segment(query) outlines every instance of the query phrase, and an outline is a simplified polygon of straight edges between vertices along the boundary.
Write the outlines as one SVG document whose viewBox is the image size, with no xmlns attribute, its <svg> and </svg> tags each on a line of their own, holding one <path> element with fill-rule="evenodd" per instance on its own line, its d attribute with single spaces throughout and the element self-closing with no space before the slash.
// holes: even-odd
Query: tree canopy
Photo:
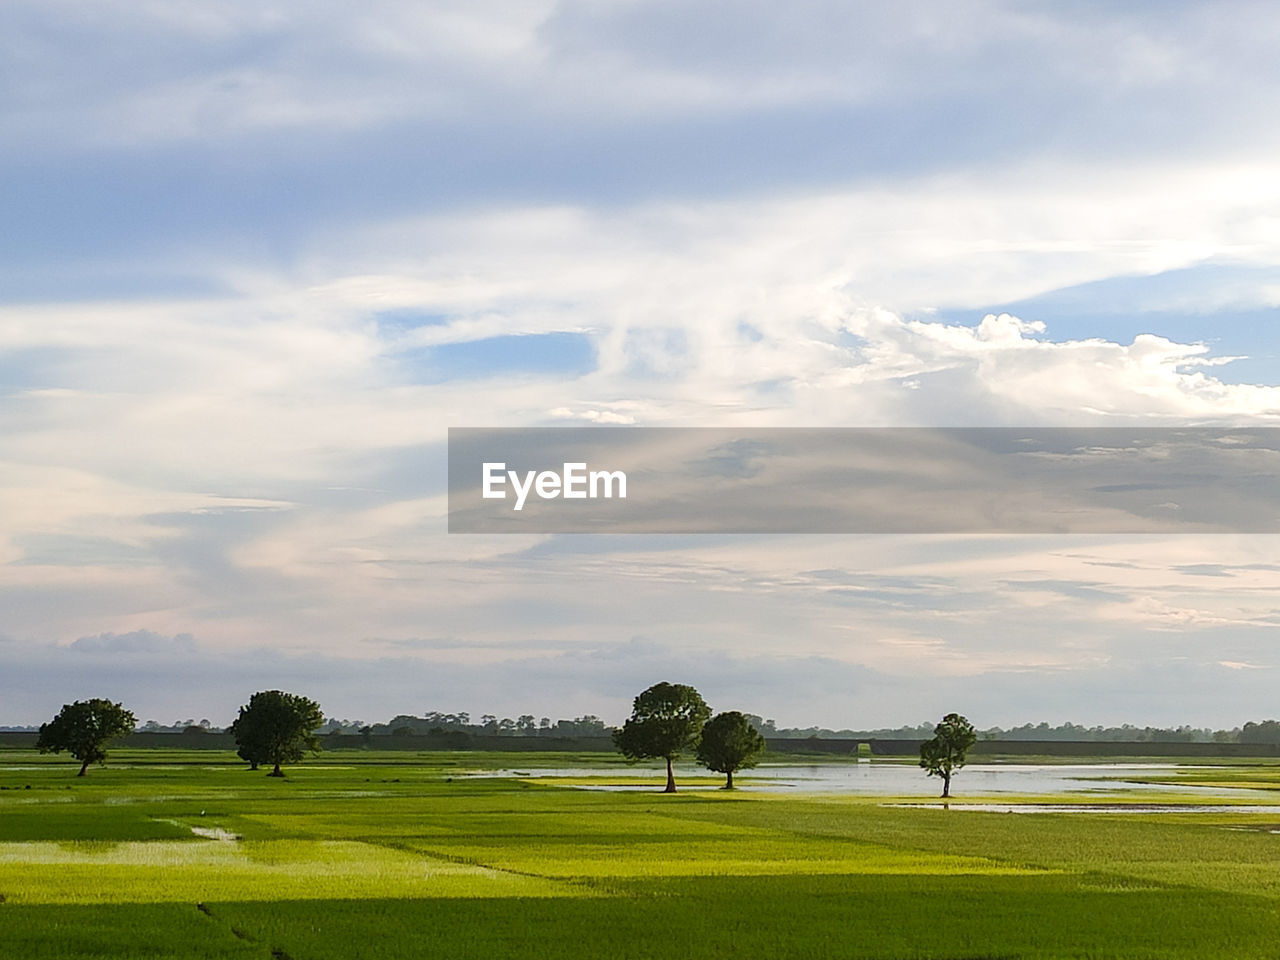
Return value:
<svg viewBox="0 0 1280 960">
<path fill-rule="evenodd" d="M 737 711 L 727 711 L 716 715 L 703 726 L 697 752 L 697 761 L 710 770 L 727 774 L 725 789 L 733 789 L 733 775 L 737 770 L 755 765 L 756 757 L 766 748 L 765 740 L 745 715 Z"/>
<path fill-rule="evenodd" d="M 711 710 L 693 686 L 663 682 L 653 685 L 635 698 L 631 717 L 613 735 L 614 743 L 623 755 L 632 760 L 662 758 L 666 760 L 667 780 L 665 792 L 676 793 L 672 763 L 682 752 L 695 745 Z"/>
<path fill-rule="evenodd" d="M 315 731 L 325 721 L 319 704 L 309 698 L 276 690 L 254 693 L 247 705 L 241 707 L 238 716 L 228 729 L 234 735 L 240 757 L 250 763 L 251 769 L 257 769 L 260 764 L 272 764 L 272 776 L 283 776 L 281 764 L 301 761 L 306 754 L 319 752 L 321 745 Z"/>
<path fill-rule="evenodd" d="M 106 759 L 105 747 L 112 740 L 133 732 L 137 722 L 133 713 L 121 705 L 102 698 L 65 704 L 54 719 L 40 727 L 37 747 L 41 753 L 65 751 L 82 762 L 78 776 L 84 776 L 90 763 L 104 764 Z"/>
<path fill-rule="evenodd" d="M 933 738 L 923 743 L 920 748 L 920 766 L 926 770 L 929 776 L 940 776 L 943 780 L 942 798 L 949 798 L 952 773 L 965 765 L 967 750 L 977 741 L 977 734 L 972 724 L 964 717 L 955 713 L 949 713 L 935 726 Z"/>
</svg>

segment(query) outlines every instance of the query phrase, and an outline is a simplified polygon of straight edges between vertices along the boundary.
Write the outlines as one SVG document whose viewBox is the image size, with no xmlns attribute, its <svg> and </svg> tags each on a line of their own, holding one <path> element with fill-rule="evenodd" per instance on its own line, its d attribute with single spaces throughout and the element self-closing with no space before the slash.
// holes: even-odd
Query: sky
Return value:
<svg viewBox="0 0 1280 960">
<path fill-rule="evenodd" d="M 634 694 L 657 680 L 696 684 L 714 709 L 742 709 L 789 725 L 863 728 L 929 721 L 956 709 L 982 727 L 1031 721 L 1232 726 L 1279 713 L 1280 546 L 1272 536 L 464 536 L 445 533 L 446 431 L 450 426 L 1075 426 L 1280 425 L 1280 13 L 1272 3 L 724 2 L 713 0 L 314 3 L 226 0 L 12 0 L 0 6 L 0 710 L 0 724 L 41 723 L 69 700 L 105 695 L 145 718 L 230 720 L 254 690 L 278 687 L 316 697 L 329 716 L 373 721 L 430 710 L 624 719 Z"/>
</svg>

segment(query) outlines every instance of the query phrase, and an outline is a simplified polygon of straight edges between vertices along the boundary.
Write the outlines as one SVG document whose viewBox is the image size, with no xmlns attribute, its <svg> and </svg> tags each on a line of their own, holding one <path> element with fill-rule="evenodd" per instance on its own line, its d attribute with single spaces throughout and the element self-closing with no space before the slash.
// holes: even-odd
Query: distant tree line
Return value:
<svg viewBox="0 0 1280 960">
<path fill-rule="evenodd" d="M 464 734 L 471 736 L 513 736 L 571 738 L 611 736 L 615 728 L 594 714 L 559 720 L 527 714 L 512 718 L 485 714 L 474 720 L 468 712 L 449 713 L 429 710 L 421 716 L 401 714 L 384 723 L 367 724 L 360 720 L 326 718 L 314 732 L 318 735 L 343 734 L 369 736 L 401 735 Z M 1175 727 L 1082 725 L 1068 722 L 1053 726 L 1045 722 L 1006 728 L 995 726 L 976 731 L 981 740 L 1104 742 L 1174 742 L 1280 744 L 1280 720 L 1251 721 L 1231 729 L 1198 728 L 1187 725 Z M 745 712 L 743 716 L 762 736 L 772 739 L 859 739 L 924 740 L 934 735 L 934 723 L 858 730 L 820 727 L 779 727 L 774 720 Z M 207 719 L 187 718 L 164 724 L 152 719 L 136 724 L 138 733 L 223 733 L 231 728 L 220 728 Z M 38 726 L 0 725 L 0 732 L 36 732 Z"/>
<path fill-rule="evenodd" d="M 934 724 L 930 723 L 892 728 L 864 729 L 860 730 L 848 729 L 835 729 L 817 726 L 801 727 L 778 727 L 775 720 L 748 713 L 747 718 L 765 737 L 781 739 L 803 739 L 808 738 L 831 739 L 923 739 L 932 735 Z"/>
<path fill-rule="evenodd" d="M 347 735 L 414 735 L 465 734 L 471 736 L 514 736 L 571 738 L 608 736 L 612 728 L 593 714 L 570 719 L 553 720 L 548 717 L 536 718 L 532 715 L 522 715 L 514 719 L 487 714 L 474 721 L 468 712 L 448 713 L 429 711 L 421 716 L 400 714 L 387 722 L 367 725 L 360 721 L 328 719 L 317 731 L 321 735 L 339 733 Z"/>
<path fill-rule="evenodd" d="M 219 733 L 224 732 L 222 728 L 214 726 L 210 720 L 206 718 L 198 721 L 189 718 L 185 720 L 175 720 L 172 724 L 164 725 L 155 720 L 147 720 L 137 727 L 138 732 L 149 733 L 186 733 L 190 734 L 205 733 Z"/>
<path fill-rule="evenodd" d="M 1128 724 L 1110 727 L 1098 726 L 1090 727 L 1069 723 L 1053 727 L 1043 722 L 1036 725 L 1028 724 L 1008 729 L 995 727 L 980 731 L 982 739 L 1019 740 L 1050 740 L 1096 742 L 1120 741 L 1133 742 L 1205 742 L 1228 743 L 1280 743 L 1280 722 L 1269 720 L 1261 723 L 1249 722 L 1243 726 L 1229 730 L 1216 730 L 1185 725 L 1173 728 L 1139 727 Z"/>
<path fill-rule="evenodd" d="M 1169 728 L 1125 724 L 1118 726 L 1086 726 L 1068 722 L 1055 726 L 1044 722 L 1008 728 L 994 726 L 977 731 L 979 738 L 985 740 L 1104 742 L 1180 742 L 1280 744 L 1280 720 L 1266 720 L 1259 722 L 1251 721 L 1233 729 L 1198 728 L 1187 725 Z M 848 729 L 777 727 L 774 722 L 752 714 L 746 714 L 751 721 L 767 738 L 788 739 L 818 738 L 823 739 L 876 739 L 923 740 L 934 735 L 934 724 L 925 723 L 913 726 L 856 730 Z"/>
</svg>

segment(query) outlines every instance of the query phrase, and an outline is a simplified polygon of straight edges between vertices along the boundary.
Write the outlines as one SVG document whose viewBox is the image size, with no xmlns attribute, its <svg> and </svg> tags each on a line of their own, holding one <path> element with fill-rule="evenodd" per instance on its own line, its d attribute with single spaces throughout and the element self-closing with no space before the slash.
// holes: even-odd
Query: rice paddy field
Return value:
<svg viewBox="0 0 1280 960">
<path fill-rule="evenodd" d="M 1141 795 L 1109 792 L 1106 780 L 1078 792 L 1015 797 L 1033 813 L 994 812 L 956 776 L 957 799 L 946 809 L 934 805 L 937 782 L 920 777 L 918 791 L 889 796 L 770 790 L 748 777 L 730 794 L 712 777 L 686 779 L 675 796 L 660 795 L 661 776 L 591 756 L 335 752 L 289 769 L 285 781 L 248 771 L 229 754 L 151 750 L 113 753 L 108 766 L 77 780 L 74 762 L 20 751 L 0 752 L 0 958 L 246 958 L 308 960 L 419 958 L 929 958 L 1272 958 L 1280 954 L 1280 812 L 1280 766 L 1228 764 L 1117 770 L 1117 777 L 1149 781 Z M 539 775 L 574 768 L 578 777 Z"/>
</svg>

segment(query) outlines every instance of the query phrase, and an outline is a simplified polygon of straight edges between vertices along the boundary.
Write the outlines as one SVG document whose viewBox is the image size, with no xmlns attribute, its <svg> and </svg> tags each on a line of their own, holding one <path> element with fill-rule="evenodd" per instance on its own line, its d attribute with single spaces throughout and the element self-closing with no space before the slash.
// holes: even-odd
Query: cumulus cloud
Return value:
<svg viewBox="0 0 1280 960">
<path fill-rule="evenodd" d="M 928 388 L 931 376 L 962 370 L 981 416 L 974 419 L 974 405 L 961 414 L 970 423 L 1000 418 L 1007 422 L 1105 423 L 1114 419 L 1178 422 L 1213 420 L 1253 421 L 1280 415 L 1280 387 L 1224 383 L 1199 369 L 1213 362 L 1205 343 L 1185 344 L 1152 335 L 1140 335 L 1128 344 L 1097 340 L 1057 342 L 1044 338 L 1045 324 L 1005 315 L 988 315 L 975 326 L 904 320 L 881 311 L 852 318 L 845 327 L 865 342 L 859 352 L 864 362 L 851 364 L 843 374 L 852 383 L 910 378 L 914 389 Z M 947 380 L 937 401 L 937 418 L 943 418 L 946 403 L 955 399 L 955 379 Z"/>
</svg>

